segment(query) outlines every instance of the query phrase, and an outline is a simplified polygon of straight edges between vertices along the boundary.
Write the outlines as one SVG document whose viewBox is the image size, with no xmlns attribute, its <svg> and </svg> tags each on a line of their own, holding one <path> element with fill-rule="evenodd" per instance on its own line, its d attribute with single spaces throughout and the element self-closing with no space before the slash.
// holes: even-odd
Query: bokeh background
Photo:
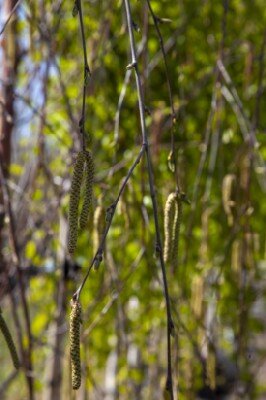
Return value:
<svg viewBox="0 0 266 400">
<path fill-rule="evenodd" d="M 85 128 L 87 148 L 92 151 L 95 167 L 93 210 L 86 229 L 79 235 L 77 250 L 72 258 L 67 251 L 69 192 L 74 159 L 81 146 L 80 124 L 83 84 L 83 51 L 78 16 L 72 16 L 74 1 L 54 0 L 0 0 L 0 144 L 1 172 L 0 204 L 0 305 L 17 347 L 22 367 L 15 371 L 4 338 L 0 334 L 0 399 L 85 400 L 162 399 L 167 365 L 165 304 L 159 263 L 155 256 L 155 232 L 146 161 L 142 160 L 134 172 L 120 201 L 107 238 L 103 261 L 97 271 L 92 270 L 81 295 L 83 318 L 81 333 L 82 386 L 76 393 L 72 391 L 68 340 L 70 300 L 86 273 L 105 225 L 95 218 L 114 202 L 123 179 L 136 158 L 142 143 L 134 71 L 125 69 L 131 60 L 128 33 L 123 0 L 82 1 L 86 45 L 91 73 L 86 90 L 86 111 Z M 176 189 L 176 179 L 191 203 L 184 204 L 180 232 L 178 266 L 166 265 L 175 331 L 172 343 L 175 399 L 266 399 L 266 330 L 265 300 L 266 240 L 265 233 L 266 211 L 266 113 L 266 9 L 264 0 L 150 0 L 163 40 L 176 119 L 174 128 L 164 61 L 153 19 L 146 1 L 131 1 L 140 74 L 147 112 L 146 119 L 153 165 L 161 235 L 164 240 L 164 206 L 168 195 Z M 175 174 L 170 156 L 174 137 Z"/>
</svg>

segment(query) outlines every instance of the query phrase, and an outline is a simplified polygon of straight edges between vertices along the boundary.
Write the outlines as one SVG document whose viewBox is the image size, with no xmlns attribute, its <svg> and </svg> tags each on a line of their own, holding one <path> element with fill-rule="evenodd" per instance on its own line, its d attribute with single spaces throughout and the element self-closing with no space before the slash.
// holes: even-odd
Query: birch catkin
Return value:
<svg viewBox="0 0 266 400">
<path fill-rule="evenodd" d="M 175 214 L 172 233 L 172 237 L 171 242 L 172 240 L 172 246 L 171 244 L 172 249 L 171 260 L 174 266 L 178 266 L 179 245 L 180 227 L 182 218 L 183 210 L 183 204 L 182 195 L 178 195 L 177 197 L 175 209 Z"/>
<path fill-rule="evenodd" d="M 93 187 L 94 169 L 94 165 L 92 155 L 89 151 L 84 151 L 85 161 L 85 187 L 84 200 L 80 216 L 79 223 L 80 228 L 83 229 L 87 226 L 88 218 L 92 205 Z"/>
<path fill-rule="evenodd" d="M 172 249 L 173 229 L 173 225 L 175 217 L 176 212 L 177 198 L 177 194 L 175 193 L 171 193 L 168 197 L 165 205 L 164 214 L 164 230 L 165 234 L 164 249 L 164 262 L 166 262 L 170 261 L 172 254 Z"/>
<path fill-rule="evenodd" d="M 77 301 L 72 301 L 71 304 L 72 309 L 70 315 L 70 356 L 71 360 L 72 380 L 72 387 L 75 391 L 80 387 L 81 383 L 81 374 L 80 351 L 80 335 L 81 313 L 81 304 Z"/>
<path fill-rule="evenodd" d="M 236 180 L 236 176 L 232 174 L 228 174 L 224 177 L 222 185 L 222 199 L 224 210 L 227 216 L 229 226 L 233 226 L 233 214 L 232 210 L 235 205 L 235 201 L 233 200 L 234 194 L 234 185 Z"/>
<path fill-rule="evenodd" d="M 69 229 L 68 250 L 70 254 L 74 253 L 76 246 L 78 234 L 78 210 L 80 197 L 81 187 L 83 177 L 83 173 L 85 161 L 85 153 L 82 151 L 80 151 L 77 156 L 76 162 L 75 162 L 73 175 L 71 185 L 70 193 L 69 212 Z"/>
<path fill-rule="evenodd" d="M 105 224 L 106 226 L 105 217 L 105 210 L 103 206 L 102 205 L 98 205 L 96 209 L 95 209 L 93 221 L 93 251 L 95 254 L 100 245 L 101 240 L 105 230 Z"/>
<path fill-rule="evenodd" d="M 18 369 L 20 365 L 18 356 L 14 342 L 10 332 L 6 323 L 2 315 L 2 311 L 0 307 L 0 329 L 4 337 L 6 342 L 9 349 L 10 354 L 15 368 Z"/>
</svg>

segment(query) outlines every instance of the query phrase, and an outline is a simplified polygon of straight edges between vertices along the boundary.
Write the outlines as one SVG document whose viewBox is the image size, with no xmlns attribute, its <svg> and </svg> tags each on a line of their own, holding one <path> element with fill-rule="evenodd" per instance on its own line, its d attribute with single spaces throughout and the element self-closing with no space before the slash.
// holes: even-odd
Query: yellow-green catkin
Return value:
<svg viewBox="0 0 266 400">
<path fill-rule="evenodd" d="M 232 174 L 228 174 L 224 177 L 222 185 L 222 199 L 224 210 L 227 216 L 228 223 L 229 227 L 233 225 L 233 207 L 235 206 L 235 202 L 233 198 L 234 196 L 234 186 L 236 178 L 236 176 Z"/>
<path fill-rule="evenodd" d="M 79 223 L 80 228 L 83 229 L 87 226 L 89 213 L 92 207 L 93 187 L 94 169 L 94 165 L 93 158 L 91 152 L 87 151 L 84 151 L 85 161 L 85 185 L 84 200 L 80 216 Z"/>
<path fill-rule="evenodd" d="M 238 275 L 240 271 L 241 267 L 241 256 L 242 250 L 241 241 L 238 239 L 237 239 L 233 242 L 232 246 L 231 261 L 231 265 L 232 269 L 236 275 Z"/>
<path fill-rule="evenodd" d="M 20 365 L 18 356 L 16 348 L 12 337 L 9 329 L 2 315 L 2 311 L 0 307 L 0 329 L 4 337 L 10 352 L 11 357 L 15 368 L 18 369 Z"/>
<path fill-rule="evenodd" d="M 70 315 L 70 356 L 71 360 L 72 382 L 72 387 L 75 391 L 80 387 L 81 383 L 81 373 L 80 350 L 80 332 L 81 316 L 81 312 L 82 312 L 80 303 L 77 301 L 72 301 L 71 304 L 72 309 Z"/>
<path fill-rule="evenodd" d="M 178 267 L 179 244 L 180 229 L 182 217 L 183 211 L 183 201 L 180 194 L 177 197 L 177 203 L 175 209 L 175 214 L 172 233 L 172 249 L 171 260 L 173 264 L 173 266 Z"/>
<path fill-rule="evenodd" d="M 168 197 L 165 205 L 164 214 L 164 231 L 165 235 L 164 246 L 164 252 L 163 254 L 164 258 L 164 262 L 169 262 L 171 258 L 172 252 L 173 227 L 176 212 L 177 206 L 177 194 L 175 193 L 171 193 Z"/>
<path fill-rule="evenodd" d="M 101 240 L 105 230 L 105 224 L 106 226 L 105 217 L 105 210 L 103 206 L 102 205 L 98 205 L 95 210 L 93 220 L 93 249 L 94 255 L 98 249 L 100 245 Z"/>
<path fill-rule="evenodd" d="M 77 156 L 74 168 L 70 191 L 69 214 L 69 227 L 68 250 L 71 255 L 74 253 L 76 246 L 78 234 L 78 212 L 80 196 L 85 160 L 85 153 L 82 151 L 80 151 Z"/>
<path fill-rule="evenodd" d="M 203 306 L 204 286 L 204 280 L 202 276 L 203 275 L 194 275 L 193 279 L 192 280 L 191 303 L 191 307 L 197 319 L 202 319 L 203 317 Z"/>
</svg>

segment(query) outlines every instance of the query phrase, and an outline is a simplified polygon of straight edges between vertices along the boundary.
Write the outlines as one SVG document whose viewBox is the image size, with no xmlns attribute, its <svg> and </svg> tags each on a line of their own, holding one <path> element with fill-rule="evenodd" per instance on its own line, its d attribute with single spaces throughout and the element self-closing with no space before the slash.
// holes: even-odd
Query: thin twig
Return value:
<svg viewBox="0 0 266 400">
<path fill-rule="evenodd" d="M 145 252 L 144 248 L 142 247 L 139 252 L 131 267 L 130 271 L 123 280 L 124 281 L 120 281 L 117 285 L 117 287 L 108 297 L 110 298 L 105 303 L 101 310 L 96 317 L 91 323 L 88 328 L 84 331 L 82 336 L 85 337 L 89 335 L 95 327 L 101 320 L 108 311 L 112 306 L 113 304 L 118 298 L 125 288 L 128 281 L 132 276 L 136 270 L 138 265 L 140 262 Z"/>
<path fill-rule="evenodd" d="M 266 29 L 265 29 L 260 53 L 259 58 L 259 63 L 258 82 L 258 86 L 256 95 L 255 100 L 255 108 L 253 118 L 253 128 L 255 132 L 259 125 L 260 113 L 260 104 L 263 92 L 263 79 L 265 67 L 265 59 L 266 39 Z"/>
<path fill-rule="evenodd" d="M 169 160 L 174 167 L 174 171 L 176 175 L 176 179 L 177 191 L 180 192 L 178 173 L 177 166 L 177 162 L 175 152 L 175 142 L 176 120 L 176 112 L 175 110 L 173 96 L 171 84 L 169 76 L 169 71 L 167 61 L 166 52 L 162 35 L 159 26 L 160 19 L 155 14 L 151 5 L 150 0 L 147 0 L 147 2 L 154 24 L 159 40 L 160 47 L 164 64 L 165 74 L 167 85 L 168 90 L 169 100 L 171 111 L 171 145 L 170 160 Z"/>
<path fill-rule="evenodd" d="M 85 118 L 86 94 L 86 90 L 88 78 L 88 76 L 91 76 L 90 68 L 89 68 L 87 55 L 86 42 L 84 28 L 83 15 L 81 3 L 81 0 L 76 0 L 75 6 L 76 5 L 77 7 L 79 16 L 80 26 L 81 31 L 82 43 L 84 62 L 84 75 L 82 103 L 82 113 L 81 118 L 79 123 L 80 127 L 80 131 L 82 136 L 82 147 L 84 151 L 86 146 L 85 139 L 85 129 L 84 131 L 85 123 Z"/>
<path fill-rule="evenodd" d="M 8 387 L 9 387 L 17 376 L 18 374 L 18 370 L 14 370 L 3 382 L 0 387 L 0 393 L 1 399 L 4 399 L 7 392 Z"/>
<path fill-rule="evenodd" d="M 15 223 L 11 205 L 9 190 L 4 174 L 4 168 L 3 170 L 2 160 L 0 160 L 0 175 L 1 189 L 3 194 L 4 206 L 6 214 L 9 219 L 9 225 L 10 237 L 16 269 L 18 281 L 19 290 L 26 326 L 27 337 L 28 341 L 27 352 L 27 356 L 25 362 L 26 373 L 29 389 L 29 394 L 30 400 L 34 400 L 33 377 L 32 356 L 32 352 L 33 344 L 32 339 L 30 317 L 28 305 L 26 297 L 26 289 L 23 277 L 23 273 L 20 267 L 20 255 L 19 248 L 15 231 Z"/>
<path fill-rule="evenodd" d="M 224 105 L 224 100 L 221 94 L 220 88 L 221 86 L 221 77 L 219 71 L 217 71 L 217 80 L 215 84 L 216 88 L 216 110 L 215 108 L 216 119 L 215 123 L 216 127 L 214 127 L 211 141 L 209 161 L 208 168 L 207 178 L 204 196 L 204 200 L 206 208 L 210 197 L 213 177 L 220 142 L 221 126 L 221 111 Z M 229 7 L 229 0 L 223 0 L 223 13 L 221 25 L 221 32 L 222 36 L 220 44 L 219 54 L 219 58 L 223 63 L 224 57 L 224 50 L 227 32 L 227 18 Z"/>
<path fill-rule="evenodd" d="M 93 266 L 98 260 L 99 263 L 102 259 L 102 255 L 104 251 L 105 242 L 116 210 L 120 198 L 123 193 L 127 183 L 133 172 L 135 168 L 139 163 L 145 151 L 145 146 L 142 146 L 140 151 L 136 159 L 131 167 L 128 172 L 122 184 L 117 197 L 115 201 L 111 205 L 108 209 L 108 216 L 105 231 L 102 238 L 99 246 L 93 258 L 86 274 L 80 286 L 73 296 L 73 300 L 79 300 L 80 295 L 88 277 Z"/>
<path fill-rule="evenodd" d="M 132 61 L 129 67 L 134 68 L 137 90 L 139 109 L 141 129 L 143 144 L 145 150 L 147 165 L 150 192 L 153 208 L 153 212 L 156 234 L 156 251 L 159 257 L 160 261 L 161 270 L 163 278 L 165 302 L 166 302 L 167 320 L 167 350 L 168 360 L 166 390 L 170 393 L 171 400 L 174 400 L 173 393 L 172 371 L 171 350 L 171 333 L 173 330 L 173 323 L 171 314 L 170 301 L 168 292 L 168 288 L 165 265 L 164 263 L 162 250 L 157 203 L 153 178 L 153 171 L 146 125 L 145 118 L 145 109 L 137 60 L 136 55 L 136 49 L 133 31 L 132 18 L 130 4 L 129 0 L 124 0 L 129 37 Z"/>
<path fill-rule="evenodd" d="M 115 144 L 116 143 L 118 142 L 119 135 L 120 115 L 123 103 L 125 97 L 128 84 L 129 84 L 132 71 L 127 69 L 124 79 L 122 87 L 119 96 L 116 114 L 115 115 L 114 139 Z M 137 50 L 137 54 L 140 55 L 143 50 L 146 41 L 145 37 L 140 44 Z"/>
<path fill-rule="evenodd" d="M 227 18 L 229 6 L 229 0 L 223 0 L 223 15 L 221 23 L 221 35 L 222 35 L 219 47 L 219 53 L 217 58 L 217 62 L 213 70 L 214 75 L 214 79 L 210 109 L 207 120 L 202 152 L 199 163 L 193 188 L 192 203 L 192 209 L 191 211 L 186 234 L 187 239 L 187 243 L 183 261 L 186 265 L 188 256 L 188 244 L 192 235 L 192 229 L 195 217 L 200 186 L 200 182 L 206 161 L 209 147 L 212 130 L 212 125 L 216 114 L 218 114 L 218 109 L 222 109 L 222 102 L 220 94 L 221 78 L 221 72 L 219 67 L 219 63 L 223 63 L 225 56 L 225 43 L 227 31 Z M 205 189 L 204 201 L 210 191 L 212 179 L 212 175 L 214 171 L 215 163 L 218 149 L 219 139 L 219 127 L 215 133 L 211 144 L 209 168 L 210 176 L 207 180 L 206 191 Z M 219 125 L 219 120 L 216 125 Z"/>
<path fill-rule="evenodd" d="M 11 11 L 6 20 L 0 32 L 0 34 L 1 36 L 4 32 L 9 22 L 13 15 L 16 11 L 18 7 L 21 2 L 21 0 L 17 0 L 17 2 Z"/>
<path fill-rule="evenodd" d="M 230 79 L 230 86 L 222 86 L 221 91 L 223 95 L 228 102 L 231 106 L 233 110 L 236 115 L 239 125 L 244 141 L 250 145 L 253 149 L 255 153 L 254 156 L 254 164 L 255 170 L 258 169 L 262 173 L 257 174 L 257 178 L 263 190 L 266 191 L 266 181 L 265 166 L 265 162 L 263 158 L 260 153 L 257 138 L 256 140 L 255 132 L 250 121 L 247 116 L 243 109 L 242 103 L 232 82 L 230 77 L 226 71 L 224 66 L 220 65 L 223 76 L 225 81 L 229 83 L 228 78 Z"/>
</svg>

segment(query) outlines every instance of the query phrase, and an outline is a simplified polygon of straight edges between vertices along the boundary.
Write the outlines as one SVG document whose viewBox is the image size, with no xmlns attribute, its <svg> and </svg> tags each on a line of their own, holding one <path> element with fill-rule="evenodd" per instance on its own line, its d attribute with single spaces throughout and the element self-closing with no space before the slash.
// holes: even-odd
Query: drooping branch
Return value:
<svg viewBox="0 0 266 400">
<path fill-rule="evenodd" d="M 167 324 L 167 356 L 168 360 L 167 371 L 166 390 L 170 393 L 171 400 L 173 400 L 172 366 L 171 355 L 171 333 L 173 330 L 173 323 L 171 315 L 171 311 L 165 265 L 164 263 L 161 239 L 158 214 L 158 209 L 154 183 L 152 162 L 150 153 L 148 136 L 145 119 L 145 108 L 138 66 L 133 28 L 131 9 L 129 0 L 124 0 L 130 45 L 131 57 L 131 63 L 127 68 L 133 68 L 135 72 L 135 76 L 137 91 L 139 109 L 140 121 L 143 144 L 145 151 L 147 165 L 149 185 L 150 192 L 153 208 L 153 212 L 156 234 L 156 252 L 159 258 L 163 279 L 165 302 L 166 300 Z"/>
<path fill-rule="evenodd" d="M 139 163 L 145 151 L 145 146 L 142 146 L 138 155 L 136 159 L 133 164 L 129 170 L 127 175 L 124 180 L 123 184 L 122 184 L 116 199 L 107 210 L 107 217 L 106 215 L 107 222 L 104 233 L 98 248 L 91 262 L 87 272 L 80 286 L 73 296 L 73 300 L 79 300 L 81 292 L 89 276 L 91 270 L 94 265 L 96 269 L 102 260 L 102 254 L 103 256 L 105 242 L 115 213 L 118 203 L 125 189 L 126 185 L 132 174 L 135 168 Z"/>
<path fill-rule="evenodd" d="M 17 22 L 16 13 L 20 1 L 16 0 L 7 0 L 3 2 L 3 7 L 8 18 L 1 33 L 4 33 L 1 43 L 1 49 L 3 53 L 2 78 L 2 85 L 1 96 L 2 98 L 3 112 L 0 118 L 0 263 L 4 264 L 2 252 L 2 240 L 5 221 L 3 217 L 6 216 L 8 221 L 10 244 L 13 262 L 18 280 L 19 294 L 22 306 L 22 313 L 25 323 L 26 328 L 27 346 L 25 352 L 21 339 L 21 326 L 18 315 L 15 309 L 15 302 L 11 296 L 14 319 L 18 334 L 23 366 L 29 393 L 29 400 L 34 400 L 34 385 L 32 361 L 32 345 L 31 325 L 29 312 L 29 308 L 26 296 L 26 290 L 23 273 L 20 267 L 21 266 L 20 251 L 17 238 L 15 226 L 15 221 L 11 204 L 11 200 L 7 181 L 9 173 L 11 158 L 11 141 L 14 130 L 15 118 L 14 89 L 17 78 L 18 68 L 21 58 L 19 46 L 17 38 Z"/>
<path fill-rule="evenodd" d="M 15 222 L 12 210 L 9 189 L 4 175 L 4 171 L 3 167 L 2 160 L 0 160 L 0 178 L 1 188 L 3 196 L 3 201 L 5 212 L 8 217 L 9 221 L 9 226 L 10 240 L 13 253 L 14 262 L 16 269 L 17 274 L 20 297 L 25 321 L 27 336 L 28 343 L 26 356 L 24 362 L 24 366 L 26 370 L 26 375 L 28 383 L 29 389 L 29 396 L 30 400 L 34 399 L 33 383 L 32 366 L 32 356 L 33 344 L 31 330 L 31 326 L 29 309 L 28 304 L 26 297 L 26 289 L 23 277 L 23 273 L 20 267 L 20 254 L 15 229 Z"/>
<path fill-rule="evenodd" d="M 81 2 L 81 0 L 76 0 L 73 11 L 73 16 L 77 13 L 79 14 L 80 28 L 81 29 L 82 45 L 84 61 L 84 77 L 83 86 L 82 107 L 82 111 L 81 118 L 79 124 L 80 130 L 82 137 L 82 147 L 84 151 L 86 146 L 85 139 L 85 115 L 86 109 L 85 111 L 86 105 L 86 89 L 88 81 L 88 78 L 91 74 L 88 62 L 86 44 L 85 33 L 84 29 L 83 14 Z"/>
</svg>

